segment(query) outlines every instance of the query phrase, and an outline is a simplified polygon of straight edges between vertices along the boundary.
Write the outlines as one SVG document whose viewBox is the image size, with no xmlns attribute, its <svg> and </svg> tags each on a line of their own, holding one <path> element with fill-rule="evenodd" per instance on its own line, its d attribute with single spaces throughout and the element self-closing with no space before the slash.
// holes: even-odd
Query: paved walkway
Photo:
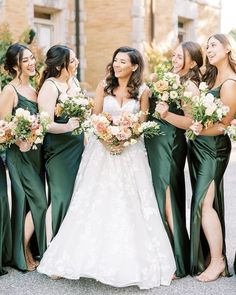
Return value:
<svg viewBox="0 0 236 295">
<path fill-rule="evenodd" d="M 119 288 L 115 288 L 101 284 L 91 279 L 80 279 L 79 281 L 75 281 L 63 279 L 56 281 L 54 281 L 36 272 L 30 273 L 23 273 L 9 268 L 9 274 L 5 276 L 0 277 L 0 295 L 29 295 L 78 295 L 110 295 L 114 294 L 123 295 L 178 295 L 236 295 L 236 276 L 234 275 L 229 278 L 221 278 L 214 282 L 208 283 L 202 283 L 191 277 L 177 280 L 172 282 L 171 286 L 167 287 L 161 287 L 146 291 L 140 291 L 137 287 Z M 225 202 L 226 218 L 227 240 L 226 238 L 228 259 L 231 272 L 233 273 L 232 265 L 233 265 L 234 254 L 236 250 L 236 164 L 236 149 L 234 148 L 231 156 L 231 160 L 225 176 Z M 187 192 L 188 197 L 187 204 L 189 213 L 190 200 L 191 194 L 187 169 L 186 168 Z"/>
</svg>

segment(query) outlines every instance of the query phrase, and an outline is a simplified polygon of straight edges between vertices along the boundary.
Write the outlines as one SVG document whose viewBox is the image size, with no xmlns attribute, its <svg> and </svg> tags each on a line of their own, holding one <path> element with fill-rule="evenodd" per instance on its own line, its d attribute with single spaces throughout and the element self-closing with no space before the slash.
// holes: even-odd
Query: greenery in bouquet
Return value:
<svg viewBox="0 0 236 295">
<path fill-rule="evenodd" d="M 8 148 L 15 142 L 14 137 L 12 133 L 11 125 L 13 124 L 7 120 L 0 120 L 0 152 L 6 150 Z"/>
<path fill-rule="evenodd" d="M 87 126 L 88 124 L 86 122 L 91 115 L 94 104 L 93 99 L 89 97 L 88 96 L 85 91 L 84 91 L 80 88 L 79 88 L 75 96 L 71 97 L 70 97 L 66 95 L 61 95 L 59 99 L 59 101 L 56 105 L 55 110 L 55 114 L 57 117 L 62 116 L 69 118 L 75 117 L 79 119 L 80 125 L 80 126 L 73 131 L 72 134 L 76 135 L 82 133 L 82 132 L 87 130 Z"/>
<path fill-rule="evenodd" d="M 173 103 L 175 103 L 179 109 L 180 107 L 181 109 L 181 100 L 183 96 L 185 87 L 181 84 L 179 75 L 169 72 L 161 72 L 160 71 L 159 76 L 154 76 L 155 74 L 154 72 L 151 77 L 152 81 L 147 84 L 150 88 L 152 92 L 152 96 L 155 100 L 157 105 L 160 102 L 164 102 L 168 104 L 169 105 Z M 155 111 L 153 115 L 154 117 L 159 118 L 159 114 Z"/>
<path fill-rule="evenodd" d="M 33 114 L 33 115 L 27 110 L 21 108 L 17 108 L 14 116 L 12 116 L 11 123 L 11 128 L 13 136 L 14 136 L 15 142 L 24 142 L 28 143 L 31 147 L 33 149 L 37 149 L 37 144 L 42 144 L 43 142 L 44 137 L 50 125 L 51 121 L 50 117 L 49 116 L 46 112 L 41 112 L 37 115 Z"/>
</svg>

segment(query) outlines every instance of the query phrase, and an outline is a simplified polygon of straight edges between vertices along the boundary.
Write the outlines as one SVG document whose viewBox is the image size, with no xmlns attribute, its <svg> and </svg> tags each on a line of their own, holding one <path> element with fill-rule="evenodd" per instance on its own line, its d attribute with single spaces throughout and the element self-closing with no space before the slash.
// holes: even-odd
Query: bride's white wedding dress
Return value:
<svg viewBox="0 0 236 295">
<path fill-rule="evenodd" d="M 94 136 L 86 146 L 75 184 L 73 196 L 66 216 L 56 237 L 52 240 L 39 265 L 38 271 L 49 276 L 53 275 L 71 279 L 78 279 L 82 277 L 93 278 L 103 283 L 118 287 L 137 285 L 143 289 L 152 288 L 161 285 L 169 285 L 176 269 L 172 250 L 160 216 L 152 184 L 152 179 L 145 148 L 142 138 L 136 144 L 127 147 L 121 155 L 111 155 Z M 120 107 L 115 97 L 110 95 L 105 97 L 103 110 L 115 116 L 125 111 L 136 113 L 140 110 L 140 102 L 132 99 Z"/>
</svg>

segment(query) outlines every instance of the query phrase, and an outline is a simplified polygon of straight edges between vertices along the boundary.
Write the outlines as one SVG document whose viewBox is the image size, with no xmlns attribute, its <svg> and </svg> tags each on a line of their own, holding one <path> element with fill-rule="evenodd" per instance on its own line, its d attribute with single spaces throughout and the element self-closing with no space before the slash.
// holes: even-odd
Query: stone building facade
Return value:
<svg viewBox="0 0 236 295">
<path fill-rule="evenodd" d="M 113 51 L 119 46 L 126 45 L 136 47 L 142 51 L 144 42 L 167 47 L 173 47 L 177 40 L 194 40 L 204 45 L 208 36 L 220 30 L 221 0 L 215 0 L 95 0 L 0 0 L 0 8 L 1 22 L 7 22 L 16 40 L 21 33 L 27 28 L 33 28 L 36 32 L 37 44 L 46 51 L 51 45 L 61 43 L 72 47 L 78 54 L 80 61 L 80 79 L 85 82 L 90 90 L 94 90 L 97 83 L 104 75 L 104 68 L 110 60 Z"/>
</svg>

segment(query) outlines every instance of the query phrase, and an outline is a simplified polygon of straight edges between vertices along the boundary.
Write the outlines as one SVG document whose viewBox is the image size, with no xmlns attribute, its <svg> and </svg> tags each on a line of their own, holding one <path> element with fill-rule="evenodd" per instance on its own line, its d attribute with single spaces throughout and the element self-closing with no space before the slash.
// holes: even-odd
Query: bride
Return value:
<svg viewBox="0 0 236 295">
<path fill-rule="evenodd" d="M 38 271 L 52 277 L 62 277 L 70 279 L 78 279 L 82 277 L 93 278 L 103 283 L 118 287 L 136 285 L 143 290 L 163 285 L 169 285 L 175 272 L 176 268 L 172 250 L 160 216 L 152 184 L 151 174 L 142 137 L 136 144 L 126 147 L 119 146 L 114 149 L 106 145 L 93 136 L 85 149 L 76 180 L 72 200 L 65 218 L 56 237 L 52 240 L 39 265 Z M 143 75 L 144 63 L 141 54 L 135 49 L 128 47 L 121 47 L 114 52 L 112 61 L 107 68 L 108 74 L 105 80 L 97 86 L 94 113 L 109 112 L 113 117 L 125 112 L 135 113 L 148 110 L 149 89 L 143 82 Z"/>
</svg>

